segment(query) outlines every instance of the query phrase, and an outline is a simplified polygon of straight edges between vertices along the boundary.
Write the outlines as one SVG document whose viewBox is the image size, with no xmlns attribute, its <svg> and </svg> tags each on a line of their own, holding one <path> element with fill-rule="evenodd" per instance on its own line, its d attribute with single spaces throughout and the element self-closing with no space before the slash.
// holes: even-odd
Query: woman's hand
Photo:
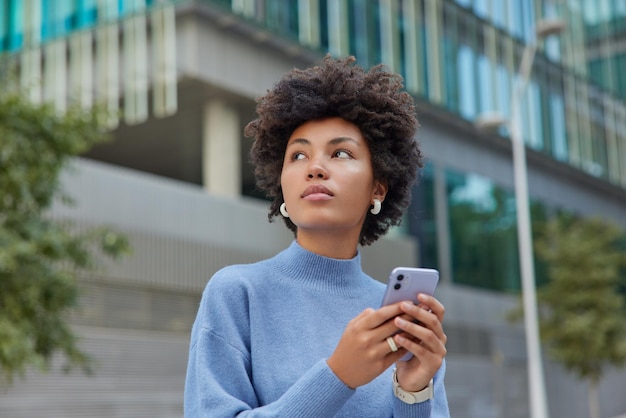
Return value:
<svg viewBox="0 0 626 418">
<path fill-rule="evenodd" d="M 376 310 L 370 308 L 366 309 L 349 322 L 334 352 L 327 360 L 327 364 L 337 377 L 349 387 L 353 389 L 368 383 L 383 372 L 407 352 L 403 348 L 393 353 L 386 339 L 400 330 L 394 322 L 393 318 L 399 315 L 403 316 L 403 310 L 399 302 Z M 410 321 L 411 317 L 404 315 Z"/>
<path fill-rule="evenodd" d="M 405 391 L 414 392 L 424 389 L 439 369 L 447 352 L 445 345 L 448 339 L 443 330 L 442 323 L 445 311 L 444 306 L 435 298 L 421 293 L 417 299 L 422 303 L 418 306 L 410 302 L 402 302 L 399 307 L 405 315 L 399 316 L 394 319 L 394 325 L 403 331 L 393 337 L 398 347 L 402 347 L 413 354 L 412 358 L 407 362 L 399 361 L 396 365 L 398 382 Z M 406 315 L 411 316 L 411 320 L 406 320 Z"/>
</svg>

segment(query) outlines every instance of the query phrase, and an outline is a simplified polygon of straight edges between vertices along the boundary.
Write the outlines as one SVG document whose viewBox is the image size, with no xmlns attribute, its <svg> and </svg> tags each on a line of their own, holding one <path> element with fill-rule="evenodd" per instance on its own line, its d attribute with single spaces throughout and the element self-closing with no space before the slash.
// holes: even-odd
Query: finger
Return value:
<svg viewBox="0 0 626 418">
<path fill-rule="evenodd" d="M 419 323 L 435 332 L 439 338 L 446 340 L 441 321 L 439 316 L 434 311 L 428 310 L 410 303 L 403 303 L 401 306 L 402 310 L 407 314 L 412 316 Z M 440 314 L 443 307 L 440 303 L 436 308 Z M 433 302 L 437 299 L 432 298 Z"/>
<path fill-rule="evenodd" d="M 366 329 L 373 329 L 379 327 L 386 322 L 395 317 L 403 313 L 399 303 L 392 304 L 382 307 L 376 310 L 369 308 L 356 317 L 355 320 L 361 322 L 361 325 Z"/>
<path fill-rule="evenodd" d="M 407 321 L 412 321 L 413 319 L 410 315 L 406 314 L 402 314 L 391 318 L 382 324 L 377 328 L 371 330 L 373 334 L 374 338 L 381 340 L 385 340 L 401 331 L 395 323 L 394 318 L 402 318 Z"/>
<path fill-rule="evenodd" d="M 439 369 L 447 352 L 444 345 L 439 350 L 433 351 L 422 342 L 417 342 L 397 334 L 394 338 L 397 345 L 402 347 L 413 354 L 419 362 L 431 370 L 435 371 Z"/>
<path fill-rule="evenodd" d="M 434 313 L 438 318 L 440 322 L 443 322 L 445 311 L 445 306 L 434 297 L 426 294 L 418 294 L 418 300 L 428 307 L 432 313 Z"/>
<path fill-rule="evenodd" d="M 391 336 L 393 337 L 388 337 L 388 339 L 392 340 L 396 348 L 396 352 L 392 350 L 392 344 L 385 339 L 384 342 L 385 343 L 382 348 L 383 353 L 391 364 L 395 363 L 403 357 L 407 352 L 405 348 L 400 345 L 396 343 L 395 336 Z"/>
<path fill-rule="evenodd" d="M 399 337 L 410 341 L 435 353 L 441 354 L 445 352 L 445 343 L 447 338 L 441 330 L 442 335 L 438 335 L 435 331 L 429 328 L 411 321 L 407 321 L 401 318 L 396 318 L 394 321 L 396 325 L 410 336 L 400 335 Z M 402 345 L 414 354 L 418 354 L 410 350 L 409 346 Z M 434 315 L 430 314 L 435 318 L 437 318 Z"/>
</svg>

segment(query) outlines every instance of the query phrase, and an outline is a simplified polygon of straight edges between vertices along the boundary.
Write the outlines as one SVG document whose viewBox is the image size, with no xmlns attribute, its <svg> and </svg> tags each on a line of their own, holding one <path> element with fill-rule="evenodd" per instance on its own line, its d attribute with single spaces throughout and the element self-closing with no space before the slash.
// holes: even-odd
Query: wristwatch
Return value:
<svg viewBox="0 0 626 418">
<path fill-rule="evenodd" d="M 431 379 L 427 387 L 420 391 L 414 392 L 410 392 L 406 391 L 401 388 L 397 379 L 396 369 L 394 369 L 392 378 L 393 384 L 393 389 L 394 395 L 402 401 L 408 404 L 413 404 L 423 402 L 430 399 L 433 399 L 434 395 L 433 384 L 433 379 Z"/>
</svg>

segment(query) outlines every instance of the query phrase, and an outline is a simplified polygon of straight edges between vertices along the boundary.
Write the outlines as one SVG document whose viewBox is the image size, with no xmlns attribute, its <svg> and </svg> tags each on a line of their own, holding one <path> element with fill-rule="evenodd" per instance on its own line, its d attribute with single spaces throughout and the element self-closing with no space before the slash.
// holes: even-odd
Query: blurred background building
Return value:
<svg viewBox="0 0 626 418">
<path fill-rule="evenodd" d="M 626 0 L 106 0 L 0 0 L 0 53 L 18 59 L 20 81 L 34 102 L 52 102 L 61 112 L 71 103 L 105 106 L 112 114 L 109 121 L 113 140 L 86 153 L 63 178 L 66 190 L 79 202 L 75 208 L 56 206 L 51 215 L 83 225 L 108 224 L 128 234 L 135 252 L 130 257 L 81 279 L 82 309 L 71 317 L 86 349 L 97 359 L 96 375 L 29 374 L 26 380 L 0 392 L 0 417 L 180 417 L 189 334 L 203 287 L 214 272 L 227 264 L 252 262 L 276 254 L 294 238 L 279 222 L 267 223 L 267 203 L 255 188 L 247 156 L 252 140 L 243 137 L 243 126 L 254 117 L 255 98 L 265 93 L 286 70 L 318 63 L 327 52 L 335 56 L 354 55 L 363 67 L 383 63 L 404 76 L 407 89 L 416 99 L 421 127 L 418 136 L 428 160 L 404 223 L 381 242 L 363 249 L 366 271 L 384 282 L 391 267 L 402 264 L 435 267 L 443 274 L 438 296 L 447 306 L 445 326 L 449 341 L 447 387 L 452 416 L 474 418 L 529 416 L 524 329 L 506 321 L 506 313 L 516 305 L 520 286 L 511 144 L 508 132 L 482 133 L 473 126 L 479 114 L 496 110 L 509 117 L 512 90 L 524 46 L 533 40 L 538 19 L 558 17 L 567 21 L 567 31 L 539 43 L 532 76 L 521 103 L 533 222 L 558 211 L 607 218 L 626 228 Z M 586 387 L 544 358 L 547 397 L 552 417 L 586 417 Z M 626 371 L 610 370 L 599 386 L 603 418 L 626 412 Z"/>
</svg>

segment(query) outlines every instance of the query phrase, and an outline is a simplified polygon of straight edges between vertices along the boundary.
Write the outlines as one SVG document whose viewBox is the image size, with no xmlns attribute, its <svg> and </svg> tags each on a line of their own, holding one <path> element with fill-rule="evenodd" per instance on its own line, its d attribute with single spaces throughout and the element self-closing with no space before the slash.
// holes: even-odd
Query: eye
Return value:
<svg viewBox="0 0 626 418">
<path fill-rule="evenodd" d="M 341 159 L 348 159 L 352 158 L 352 156 L 348 151 L 344 150 L 338 150 L 333 153 L 333 157 Z"/>
<path fill-rule="evenodd" d="M 292 161 L 302 160 L 302 159 L 306 158 L 305 154 L 302 152 L 294 152 L 291 157 Z"/>
</svg>

